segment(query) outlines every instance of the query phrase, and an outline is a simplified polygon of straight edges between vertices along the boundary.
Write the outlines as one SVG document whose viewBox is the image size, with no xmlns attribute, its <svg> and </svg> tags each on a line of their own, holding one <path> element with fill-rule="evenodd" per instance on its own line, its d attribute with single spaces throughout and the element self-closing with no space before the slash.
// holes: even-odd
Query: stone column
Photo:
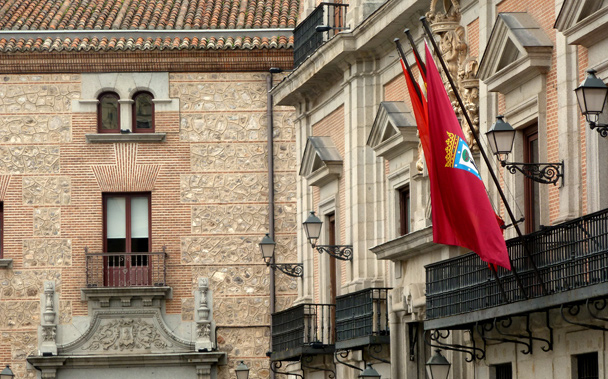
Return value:
<svg viewBox="0 0 608 379">
<path fill-rule="evenodd" d="M 44 291 L 41 297 L 41 312 L 42 314 L 39 340 L 40 342 L 39 350 L 41 355 L 48 354 L 57 355 L 57 340 L 56 342 L 57 328 L 56 305 L 57 301 L 55 291 L 55 285 L 54 281 L 44 281 Z"/>
</svg>

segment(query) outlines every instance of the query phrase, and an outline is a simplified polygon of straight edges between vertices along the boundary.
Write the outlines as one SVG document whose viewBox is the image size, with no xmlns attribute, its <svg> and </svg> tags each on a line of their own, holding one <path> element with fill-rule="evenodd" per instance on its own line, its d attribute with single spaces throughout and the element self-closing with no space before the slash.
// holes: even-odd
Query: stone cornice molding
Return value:
<svg viewBox="0 0 608 379">
<path fill-rule="evenodd" d="M 563 33 L 566 38 L 567 43 L 573 45 L 581 45 L 588 48 L 598 42 L 604 39 L 608 29 L 608 5 L 601 8 L 602 2 L 594 0 L 572 0 L 564 2 L 554 26 L 559 31 Z"/>
<path fill-rule="evenodd" d="M 418 230 L 370 248 L 370 251 L 376 255 L 377 259 L 397 261 L 398 260 L 402 261 L 407 260 L 419 255 L 441 250 L 444 246 L 433 243 L 433 236 L 432 225 L 423 229 Z"/>
<path fill-rule="evenodd" d="M 526 13 L 521 12 L 499 13 L 478 70 L 478 76 L 488 87 L 489 91 L 494 92 L 507 93 L 540 74 L 546 73 L 550 69 L 553 49 L 553 43 L 532 17 Z"/>
</svg>

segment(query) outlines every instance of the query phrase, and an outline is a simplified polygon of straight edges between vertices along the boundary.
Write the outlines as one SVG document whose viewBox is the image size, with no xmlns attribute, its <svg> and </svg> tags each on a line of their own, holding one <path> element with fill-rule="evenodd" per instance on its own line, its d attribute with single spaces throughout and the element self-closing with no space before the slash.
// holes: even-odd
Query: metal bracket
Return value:
<svg viewBox="0 0 608 379">
<path fill-rule="evenodd" d="M 507 169 L 511 174 L 515 174 L 518 171 L 528 178 L 539 183 L 556 185 L 560 178 L 563 180 L 561 186 L 563 186 L 564 176 L 564 161 L 559 163 L 529 163 L 513 162 L 501 161 L 501 165 Z"/>
<path fill-rule="evenodd" d="M 274 269 L 277 269 L 287 275 L 293 277 L 303 277 L 303 264 L 299 263 L 289 263 L 281 264 L 267 263 L 267 265 Z"/>
<path fill-rule="evenodd" d="M 495 319 L 488 323 L 482 324 L 477 324 L 478 332 L 486 344 L 488 340 L 489 341 L 508 342 L 517 344 L 521 344 L 526 346 L 526 350 L 520 350 L 524 354 L 530 354 L 532 351 L 532 343 L 530 339 L 528 343 L 516 339 L 506 338 L 488 337 L 484 334 L 496 328 L 497 332 L 502 335 L 508 337 L 514 337 L 519 338 L 519 337 L 507 334 L 502 333 L 496 324 L 499 322 L 503 323 L 503 327 L 508 327 L 511 323 L 505 324 L 506 319 L 500 321 Z"/>
<path fill-rule="evenodd" d="M 577 322 L 567 319 L 564 313 L 564 308 L 568 308 L 568 314 L 571 316 L 575 316 L 579 314 L 581 308 L 579 304 L 562 304 L 560 307 L 560 313 L 564 321 L 572 325 L 581 326 L 586 328 L 595 330 L 608 331 L 608 329 L 598 325 Z M 590 315 L 595 319 L 606 321 L 606 319 L 600 317 L 593 311 L 591 311 L 591 307 L 589 305 L 589 298 L 586 302 L 586 306 L 589 311 Z M 596 305 L 596 309 L 599 310 L 603 309 L 603 307 L 597 307 Z M 604 298 L 601 300 L 605 302 Z"/>
<path fill-rule="evenodd" d="M 368 346 L 368 350 L 367 352 L 369 357 L 378 361 L 389 364 L 391 363 L 390 361 L 377 357 L 372 354 L 372 350 L 377 354 L 381 353 L 383 349 L 382 344 L 369 344 Z"/>
<path fill-rule="evenodd" d="M 313 248 L 316 248 L 321 255 L 324 252 L 337 259 L 347 261 L 352 261 L 353 253 L 353 245 L 313 245 Z"/>
<path fill-rule="evenodd" d="M 306 361 L 307 363 L 311 363 L 313 359 L 313 356 L 301 356 L 300 362 L 301 366 L 302 367 L 317 370 L 325 371 L 331 373 L 327 376 L 331 379 L 335 379 L 336 378 L 336 374 L 335 370 L 333 370 L 317 367 L 309 366 L 304 363 Z M 335 367 L 335 362 L 334 364 L 334 369 Z"/>
<path fill-rule="evenodd" d="M 280 361 L 271 361 L 270 364 L 270 370 L 276 374 L 283 375 L 292 375 L 304 379 L 304 376 L 299 374 L 293 373 L 282 372 L 277 370 L 278 368 L 282 367 L 282 362 Z"/>
<path fill-rule="evenodd" d="M 592 130 L 596 129 L 599 134 L 603 137 L 605 138 L 608 137 L 608 124 L 599 123 L 593 122 L 589 122 L 590 129 Z"/>
<path fill-rule="evenodd" d="M 339 356 L 344 359 L 346 359 L 350 350 L 346 349 L 347 350 L 336 350 L 334 354 L 335 358 L 336 361 L 341 364 L 355 369 L 361 371 L 363 371 L 363 369 L 340 360 L 338 357 Z"/>
<path fill-rule="evenodd" d="M 428 346 L 448 350 L 462 352 L 469 355 L 469 357 L 465 358 L 465 362 L 472 362 L 477 359 L 478 360 L 485 359 L 485 349 L 481 349 L 476 347 L 473 338 L 473 346 L 468 346 L 456 344 L 445 344 L 439 341 L 441 339 L 447 339 L 450 334 L 450 330 L 436 330 L 429 331 L 429 333 L 425 333 L 425 342 Z M 438 344 L 433 344 L 432 342 L 436 342 Z M 479 352 L 481 355 L 476 354 Z"/>
</svg>

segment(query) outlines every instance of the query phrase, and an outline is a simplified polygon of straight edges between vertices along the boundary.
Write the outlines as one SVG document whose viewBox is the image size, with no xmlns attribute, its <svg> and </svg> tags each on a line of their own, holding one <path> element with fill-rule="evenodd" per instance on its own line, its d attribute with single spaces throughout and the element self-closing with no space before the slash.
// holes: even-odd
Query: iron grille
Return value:
<svg viewBox="0 0 608 379">
<path fill-rule="evenodd" d="M 334 345 L 335 337 L 334 319 L 335 315 L 335 305 L 331 304 L 301 304 L 273 314 L 272 317 L 272 349 L 273 353 L 277 353 L 295 350 L 304 347 L 321 348 L 325 346 Z"/>
<path fill-rule="evenodd" d="M 294 31 L 294 66 L 298 66 L 302 62 L 318 48 L 337 33 L 345 26 L 345 22 L 346 10 L 349 4 L 323 2 L 318 5 L 311 14 L 298 25 Z M 332 29 L 326 32 L 317 32 L 316 27 L 322 25 L 340 29 Z"/>
<path fill-rule="evenodd" d="M 87 287 L 124 287 L 147 286 L 166 286 L 166 252 L 137 253 L 86 253 L 86 279 Z"/>
<path fill-rule="evenodd" d="M 542 297 L 541 284 L 536 280 L 530 263 L 524 252 L 524 245 L 530 251 L 549 294 L 559 293 L 608 281 L 608 209 L 526 235 L 521 240 L 516 238 L 507 241 L 508 252 L 526 290 L 530 298 Z M 435 319 L 493 307 L 501 304 L 501 293 L 486 264 L 473 252 L 461 256 L 431 264 L 426 266 L 426 285 L 427 319 Z M 498 275 L 509 298 L 513 301 L 525 300 L 516 284 L 514 274 L 498 266 Z"/>
<path fill-rule="evenodd" d="M 367 336 L 380 335 L 388 335 L 389 331 L 387 299 L 389 288 L 371 288 L 336 297 L 336 327 L 337 341 L 343 341 Z"/>
</svg>

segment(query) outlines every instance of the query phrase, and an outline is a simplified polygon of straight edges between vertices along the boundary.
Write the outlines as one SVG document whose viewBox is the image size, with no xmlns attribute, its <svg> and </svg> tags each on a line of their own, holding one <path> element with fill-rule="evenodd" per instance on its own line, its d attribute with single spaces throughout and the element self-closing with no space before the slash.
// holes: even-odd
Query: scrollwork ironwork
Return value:
<svg viewBox="0 0 608 379">
<path fill-rule="evenodd" d="M 581 306 L 577 304 L 562 304 L 560 307 L 560 313 L 563 320 L 567 323 L 574 325 L 581 326 L 586 328 L 595 330 L 608 331 L 608 329 L 598 325 L 592 324 L 588 324 L 574 321 L 568 319 L 564 313 L 564 308 L 567 308 L 569 316 L 575 316 L 579 314 Z"/>
<path fill-rule="evenodd" d="M 604 124 L 600 123 L 589 122 L 590 128 L 591 130 L 595 130 L 604 138 L 608 137 L 608 124 Z"/>
<path fill-rule="evenodd" d="M 314 357 L 315 356 L 303 356 L 300 361 L 301 367 L 306 368 L 324 371 L 329 372 L 328 377 L 330 379 L 334 379 L 336 378 L 336 374 L 335 370 L 332 370 L 320 367 L 315 367 L 307 365 L 303 362 L 310 363 L 311 363 Z M 334 364 L 334 369 L 335 367 L 335 362 Z"/>
<path fill-rule="evenodd" d="M 337 259 L 347 261 L 352 261 L 353 253 L 353 245 L 314 245 L 313 247 L 317 249 L 317 251 L 321 254 L 324 252 Z"/>
<path fill-rule="evenodd" d="M 277 269 L 287 275 L 293 277 L 303 277 L 303 264 L 299 263 L 287 263 L 285 264 L 269 264 L 273 269 Z"/>
<path fill-rule="evenodd" d="M 335 358 L 336 361 L 341 364 L 360 371 L 363 371 L 363 369 L 353 365 L 340 360 L 338 357 L 340 357 L 345 360 L 348 356 L 350 350 L 336 350 L 334 354 Z"/>
<path fill-rule="evenodd" d="M 450 335 L 450 330 L 444 330 L 445 334 L 440 330 L 435 329 L 425 334 L 425 343 L 431 347 L 460 352 L 470 355 L 464 359 L 467 362 L 472 362 L 477 359 L 477 360 L 481 360 L 485 358 L 485 350 L 478 348 L 475 346 L 468 346 L 457 344 L 446 344 L 441 342 L 440 339 L 447 339 Z M 436 344 L 431 343 L 435 342 Z"/>
<path fill-rule="evenodd" d="M 519 171 L 521 173 L 526 177 L 534 181 L 545 184 L 551 184 L 556 185 L 560 178 L 563 180 L 564 176 L 564 162 L 558 163 L 530 163 L 510 162 L 502 161 L 501 163 L 512 175 Z"/>
<path fill-rule="evenodd" d="M 270 370 L 276 374 L 285 375 L 291 375 L 304 379 L 303 375 L 301 375 L 296 373 L 288 372 L 290 373 L 278 371 L 278 369 L 282 367 L 282 362 L 280 361 L 271 361 L 270 364 Z"/>
</svg>

